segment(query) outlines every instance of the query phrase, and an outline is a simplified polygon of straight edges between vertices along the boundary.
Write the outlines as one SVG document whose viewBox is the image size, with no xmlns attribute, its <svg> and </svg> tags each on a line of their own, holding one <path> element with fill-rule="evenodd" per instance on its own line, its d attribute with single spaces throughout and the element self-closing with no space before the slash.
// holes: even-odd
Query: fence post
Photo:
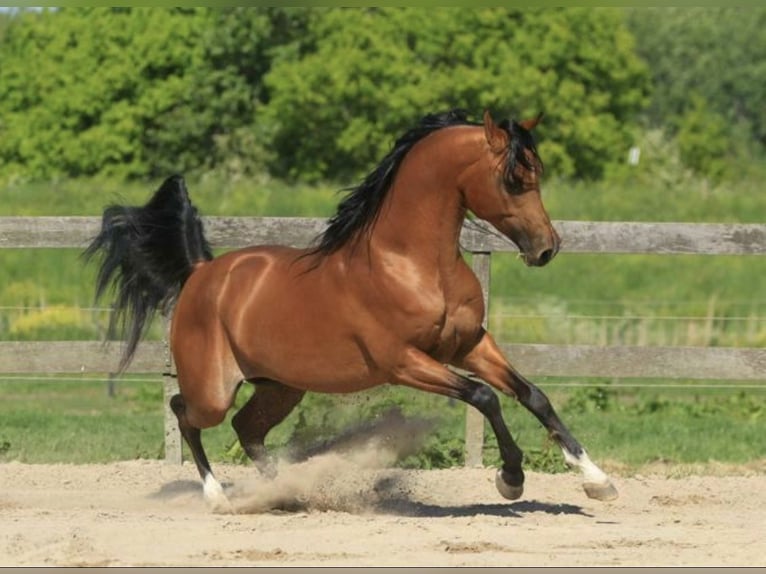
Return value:
<svg viewBox="0 0 766 574">
<path fill-rule="evenodd" d="M 471 467 L 479 467 L 483 466 L 484 416 L 474 408 L 466 405 L 464 465 Z M 480 282 L 482 291 L 482 296 L 485 302 L 485 315 L 482 323 L 484 328 L 488 328 L 491 257 L 491 252 L 473 252 L 472 257 L 472 268 Z"/>
<path fill-rule="evenodd" d="M 165 368 L 163 372 L 164 428 L 165 462 L 169 464 L 181 464 L 183 459 L 182 446 L 182 439 L 177 419 L 170 406 L 170 398 L 179 392 L 178 384 L 174 376 L 175 368 L 169 342 L 169 328 L 170 324 L 169 317 L 165 316 L 164 321 L 164 335 L 163 340 L 165 351 Z"/>
</svg>

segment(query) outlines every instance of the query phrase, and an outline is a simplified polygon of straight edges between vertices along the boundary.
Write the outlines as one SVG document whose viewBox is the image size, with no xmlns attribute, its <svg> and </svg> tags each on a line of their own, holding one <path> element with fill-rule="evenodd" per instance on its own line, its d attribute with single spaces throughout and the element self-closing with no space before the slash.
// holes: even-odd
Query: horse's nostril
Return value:
<svg viewBox="0 0 766 574">
<path fill-rule="evenodd" d="M 538 260 L 539 260 L 539 265 L 544 265 L 548 263 L 553 257 L 555 253 L 553 249 L 547 249 L 540 253 Z"/>
</svg>

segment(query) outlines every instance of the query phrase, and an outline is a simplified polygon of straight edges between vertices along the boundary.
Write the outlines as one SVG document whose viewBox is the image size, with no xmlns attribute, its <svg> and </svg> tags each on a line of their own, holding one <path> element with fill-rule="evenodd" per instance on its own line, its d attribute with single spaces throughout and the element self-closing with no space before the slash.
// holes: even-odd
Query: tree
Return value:
<svg viewBox="0 0 766 574">
<path fill-rule="evenodd" d="M 637 40 L 637 52 L 650 64 L 654 91 L 647 111 L 650 124 L 667 128 L 674 132 L 679 128 L 685 113 L 698 105 L 691 96 L 695 94 L 704 101 L 705 106 L 731 124 L 745 128 L 747 138 L 751 136 L 766 146 L 766 108 L 763 104 L 763 88 L 766 82 L 766 8 L 635 8 L 627 11 L 627 23 Z"/>
<path fill-rule="evenodd" d="M 0 151 L 5 171 L 16 171 L 31 178 L 48 178 L 61 174 L 72 176 L 93 175 L 97 173 L 134 177 L 151 175 L 156 164 L 152 153 L 158 125 L 194 93 L 187 70 L 200 57 L 199 42 L 205 24 L 201 12 L 185 10 L 165 11 L 118 9 L 64 9 L 18 15 L 9 27 L 2 48 L 3 65 L 0 69 L 0 109 L 3 120 Z M 181 155 L 175 164 L 184 168 L 186 159 Z"/>
<path fill-rule="evenodd" d="M 86 176 L 101 174 L 121 177 L 142 178 L 210 168 L 224 164 L 243 173 L 262 169 L 268 142 L 257 142 L 253 127 L 255 108 L 262 97 L 261 78 L 269 66 L 268 50 L 300 33 L 302 11 L 285 9 L 187 9 L 65 8 L 54 11 L 18 14 L 11 20 L 0 50 L 0 174 L 45 179 L 59 175 Z"/>
<path fill-rule="evenodd" d="M 393 8 L 356 10 L 342 9 L 327 10 L 310 22 L 308 33 L 316 39 L 315 48 L 301 58 L 276 59 L 264 80 L 272 96 L 258 114 L 258 122 L 272 133 L 276 159 L 271 168 L 279 175 L 306 178 L 349 177 L 371 168 L 388 149 L 393 139 L 426 113 L 450 107 L 463 107 L 478 114 L 484 107 L 521 119 L 545 110 L 546 118 L 539 129 L 544 159 L 552 172 L 567 176 L 600 177 L 605 164 L 624 157 L 630 142 L 631 126 L 648 93 L 648 70 L 633 53 L 633 43 L 618 10 L 570 10 L 444 9 Z"/>
<path fill-rule="evenodd" d="M 518 119 L 545 111 L 546 118 L 537 132 L 549 172 L 564 176 L 599 177 L 608 163 L 625 157 L 634 121 L 646 98 L 648 71 L 636 55 L 619 10 L 551 9 L 547 10 L 379 8 L 350 9 L 232 8 L 64 8 L 53 11 L 19 13 L 10 19 L 0 44 L 0 176 L 42 179 L 97 175 L 138 178 L 215 169 L 248 175 L 267 169 L 276 175 L 314 180 L 356 177 L 375 165 L 396 137 L 426 113 L 459 106 L 479 115 L 484 108 Z"/>
<path fill-rule="evenodd" d="M 678 123 L 678 131 L 677 138 L 680 156 L 684 164 L 696 172 L 713 179 L 719 179 L 726 173 L 727 163 L 727 156 L 731 154 L 729 142 L 729 127 L 726 121 L 722 116 L 710 111 L 704 99 L 693 94 L 690 99 L 692 104 L 681 117 Z"/>
</svg>

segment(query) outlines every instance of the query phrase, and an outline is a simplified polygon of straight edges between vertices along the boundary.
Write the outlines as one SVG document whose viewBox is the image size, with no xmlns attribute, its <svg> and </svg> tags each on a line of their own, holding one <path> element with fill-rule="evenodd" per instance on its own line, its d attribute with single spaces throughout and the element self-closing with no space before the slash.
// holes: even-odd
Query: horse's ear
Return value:
<svg viewBox="0 0 766 574">
<path fill-rule="evenodd" d="M 485 110 L 483 120 L 485 136 L 492 150 L 499 153 L 507 149 L 508 145 L 508 136 L 505 130 L 504 130 L 497 125 L 492 118 L 489 110 Z"/>
<path fill-rule="evenodd" d="M 519 125 L 528 131 L 530 131 L 536 127 L 541 120 L 544 114 L 541 111 L 535 118 L 524 120 L 520 122 L 519 121 Z"/>
</svg>

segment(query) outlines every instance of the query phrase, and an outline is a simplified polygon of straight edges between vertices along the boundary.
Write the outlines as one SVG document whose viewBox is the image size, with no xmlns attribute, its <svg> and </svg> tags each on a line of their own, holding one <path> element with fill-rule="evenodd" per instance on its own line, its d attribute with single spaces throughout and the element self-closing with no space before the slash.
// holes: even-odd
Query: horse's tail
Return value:
<svg viewBox="0 0 766 574">
<path fill-rule="evenodd" d="M 165 180 L 146 205 L 139 207 L 112 205 L 104 211 L 101 229 L 82 255 L 88 260 L 97 254 L 101 257 L 96 286 L 96 300 L 110 288 L 114 293 L 113 313 L 109 325 L 109 334 L 112 338 L 118 329 L 127 342 L 118 369 L 123 372 L 132 359 L 140 340 L 156 311 L 168 312 L 172 304 L 197 263 L 213 259 L 210 247 L 204 236 L 202 222 L 190 200 L 182 176 L 172 176 Z"/>
</svg>

